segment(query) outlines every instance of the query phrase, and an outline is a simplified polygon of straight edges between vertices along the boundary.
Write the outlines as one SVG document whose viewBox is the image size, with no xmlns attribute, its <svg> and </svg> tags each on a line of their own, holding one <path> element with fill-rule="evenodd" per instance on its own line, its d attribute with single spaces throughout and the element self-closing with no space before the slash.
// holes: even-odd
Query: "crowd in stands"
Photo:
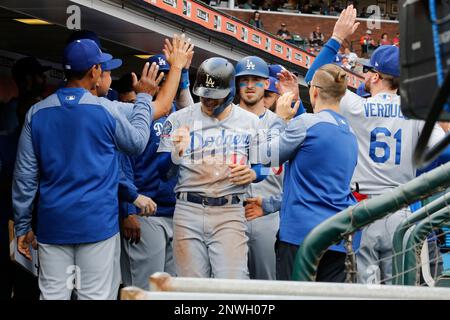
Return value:
<svg viewBox="0 0 450 320">
<path fill-rule="evenodd" d="M 357 0 L 352 1 L 338 0 L 236 0 L 235 5 L 241 9 L 269 11 L 283 11 L 292 12 L 292 11 L 305 14 L 316 14 L 332 16 L 338 16 L 345 7 L 349 4 L 359 5 Z M 370 12 L 367 7 L 359 9 L 358 17 L 363 18 L 368 18 L 375 12 Z M 398 20 L 398 14 L 382 12 L 382 18 L 388 20 Z M 212 5 L 219 5 L 222 0 L 206 0 L 205 3 Z"/>
<path fill-rule="evenodd" d="M 336 61 L 342 62 L 343 65 L 349 69 L 353 70 L 358 69 L 356 62 L 358 56 L 354 51 L 358 51 L 361 58 L 370 58 L 372 52 L 381 45 L 395 45 L 399 47 L 400 41 L 398 32 L 391 40 L 388 33 L 383 33 L 380 39 L 376 40 L 372 35 L 372 30 L 367 30 L 365 34 L 359 39 L 359 44 L 354 43 L 349 46 L 343 46 L 340 56 L 345 57 L 342 61 L 341 57 Z M 324 44 L 329 38 L 321 30 L 321 26 L 316 26 L 309 35 L 300 35 L 290 32 L 286 23 L 282 22 L 276 34 L 281 39 L 291 43 L 300 47 L 311 53 L 316 54 L 320 51 Z M 255 27 L 264 30 L 263 20 L 259 11 L 255 11 L 249 23 Z"/>
</svg>

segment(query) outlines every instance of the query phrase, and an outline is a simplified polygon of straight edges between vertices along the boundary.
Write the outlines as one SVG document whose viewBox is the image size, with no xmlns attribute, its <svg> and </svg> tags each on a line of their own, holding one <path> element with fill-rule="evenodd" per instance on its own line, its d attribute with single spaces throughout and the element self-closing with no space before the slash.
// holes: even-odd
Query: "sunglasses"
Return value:
<svg viewBox="0 0 450 320">
<path fill-rule="evenodd" d="M 374 68 L 369 66 L 363 66 L 363 72 L 364 74 L 369 72 L 376 73 L 378 74 L 380 79 L 383 79 L 382 75 Z"/>
</svg>

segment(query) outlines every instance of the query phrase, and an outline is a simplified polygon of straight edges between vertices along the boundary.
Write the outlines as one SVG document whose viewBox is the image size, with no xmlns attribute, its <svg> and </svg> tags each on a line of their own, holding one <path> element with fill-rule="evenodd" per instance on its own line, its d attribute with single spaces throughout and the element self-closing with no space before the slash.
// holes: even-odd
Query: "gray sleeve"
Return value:
<svg viewBox="0 0 450 320">
<path fill-rule="evenodd" d="M 99 98 L 102 104 L 107 104 L 114 105 L 114 106 L 118 111 L 119 112 L 129 120 L 131 120 L 133 113 L 134 108 L 134 104 L 117 101 L 112 101 L 112 104 L 109 99 L 102 97 Z"/>
<path fill-rule="evenodd" d="M 177 112 L 170 114 L 170 116 L 164 121 L 162 132 L 160 136 L 160 143 L 157 152 L 172 152 L 174 148 L 172 140 L 172 134 L 178 127 L 178 121 L 176 120 Z"/>
<path fill-rule="evenodd" d="M 281 210 L 282 197 L 282 193 L 279 194 L 271 196 L 268 198 L 263 198 L 262 201 L 262 207 L 264 215 L 265 215 L 277 212 Z"/>
<path fill-rule="evenodd" d="M 307 129 L 303 115 L 295 118 L 286 125 L 282 119 L 276 119 L 271 128 L 266 142 L 260 144 L 260 157 L 261 161 L 264 165 L 279 166 L 293 157 L 303 143 L 306 136 Z"/>
<path fill-rule="evenodd" d="M 33 203 L 38 189 L 39 173 L 39 168 L 32 141 L 31 130 L 30 124 L 31 120 L 32 108 L 27 114 L 25 123 L 21 133 L 15 166 L 12 187 L 12 197 L 14 217 L 14 222 L 16 237 L 22 236 L 31 230 L 31 226 Z"/>
<path fill-rule="evenodd" d="M 145 150 L 150 136 L 150 127 L 152 120 L 152 110 L 151 106 L 152 96 L 143 93 L 137 94 L 137 99 L 132 112 L 128 119 L 121 110 L 116 102 L 100 100 L 101 104 L 109 111 L 116 120 L 115 137 L 117 147 L 123 152 L 131 156 L 138 156 Z"/>
</svg>

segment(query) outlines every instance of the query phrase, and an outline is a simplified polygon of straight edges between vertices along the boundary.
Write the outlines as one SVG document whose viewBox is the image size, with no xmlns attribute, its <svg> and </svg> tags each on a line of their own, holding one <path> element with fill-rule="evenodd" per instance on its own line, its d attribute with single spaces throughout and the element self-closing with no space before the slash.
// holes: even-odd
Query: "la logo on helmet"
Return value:
<svg viewBox="0 0 450 320">
<path fill-rule="evenodd" d="M 248 59 L 247 62 L 246 66 L 247 70 L 253 70 L 255 69 L 255 65 L 252 61 Z"/>
<path fill-rule="evenodd" d="M 158 60 L 159 60 L 158 64 L 161 65 L 166 65 L 166 64 L 165 60 L 159 57 Z"/>
<path fill-rule="evenodd" d="M 205 86 L 208 87 L 214 88 L 215 83 L 212 78 L 211 78 L 209 74 L 206 74 L 206 79 Z"/>
</svg>

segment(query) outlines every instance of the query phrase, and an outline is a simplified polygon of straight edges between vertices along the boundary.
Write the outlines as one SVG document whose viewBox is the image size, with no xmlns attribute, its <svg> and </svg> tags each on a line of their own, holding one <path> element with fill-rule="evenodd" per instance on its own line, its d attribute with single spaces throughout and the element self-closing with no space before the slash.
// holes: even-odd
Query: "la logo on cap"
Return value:
<svg viewBox="0 0 450 320">
<path fill-rule="evenodd" d="M 379 66 L 378 62 L 375 62 L 375 66 L 378 67 Z"/>
<path fill-rule="evenodd" d="M 165 67 L 166 63 L 165 60 L 160 57 L 158 57 L 158 62 L 159 60 L 158 64 L 160 65 L 164 65 Z"/>
<path fill-rule="evenodd" d="M 246 66 L 247 70 L 253 70 L 255 69 L 255 65 L 252 61 L 248 59 L 247 62 Z"/>
<path fill-rule="evenodd" d="M 214 88 L 215 84 L 215 83 L 212 78 L 211 78 L 209 74 L 206 74 L 206 79 L 205 86 L 208 87 Z"/>
</svg>

